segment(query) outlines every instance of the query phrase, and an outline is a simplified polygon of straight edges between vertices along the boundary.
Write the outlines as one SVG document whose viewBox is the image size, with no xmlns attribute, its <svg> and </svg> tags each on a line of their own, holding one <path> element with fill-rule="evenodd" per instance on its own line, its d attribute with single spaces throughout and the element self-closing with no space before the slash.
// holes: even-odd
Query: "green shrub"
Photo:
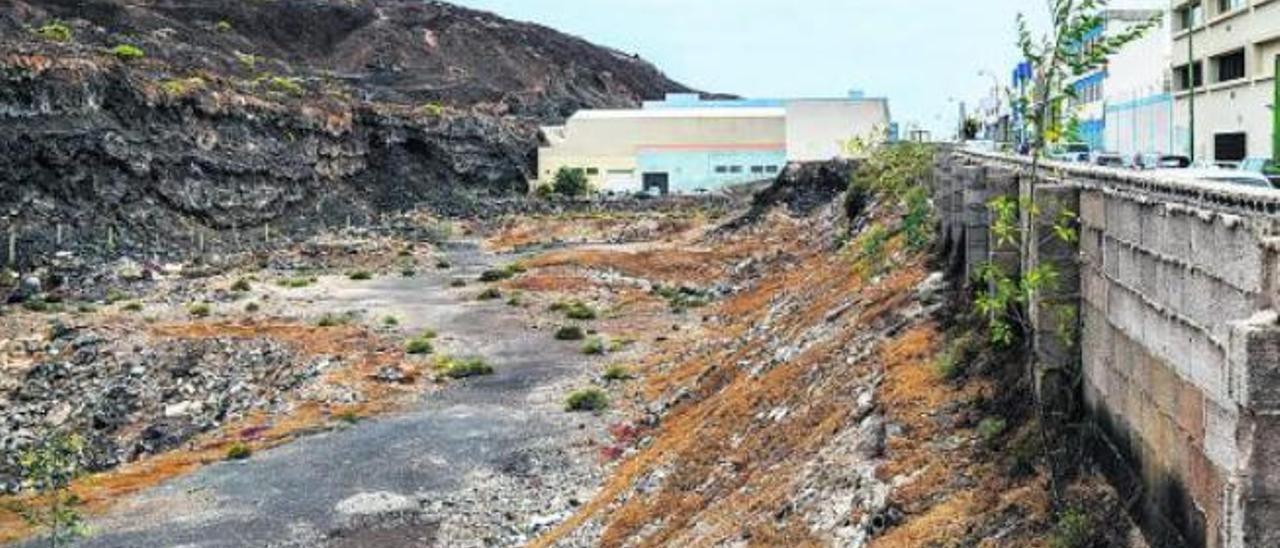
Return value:
<svg viewBox="0 0 1280 548">
<path fill-rule="evenodd" d="M 344 326 L 350 324 L 353 319 L 353 314 L 349 313 L 338 315 L 326 313 L 317 321 L 317 326 L 322 327 L 329 327 Z"/>
<path fill-rule="evenodd" d="M 127 299 L 128 297 L 124 292 L 116 288 L 110 288 L 106 291 L 105 298 L 105 302 L 108 304 L 112 304 Z"/>
<path fill-rule="evenodd" d="M 314 277 L 295 277 L 278 280 L 277 284 L 283 287 L 290 288 L 303 288 L 311 285 L 318 280 Z"/>
<path fill-rule="evenodd" d="M 696 288 L 682 286 L 677 287 L 659 285 L 653 288 L 653 293 L 667 300 L 672 310 L 676 312 L 681 312 L 690 308 L 699 308 L 710 304 L 712 298 L 710 293 Z"/>
<path fill-rule="evenodd" d="M 411 268 L 406 268 L 401 271 L 401 276 L 405 278 L 412 278 L 416 276 L 416 270 Z"/>
<path fill-rule="evenodd" d="M 515 307 L 523 306 L 523 298 L 521 294 L 517 292 L 513 294 L 507 299 L 506 303 L 508 306 Z"/>
<path fill-rule="evenodd" d="M 65 24 L 59 21 L 55 21 L 44 24 L 35 31 L 39 36 L 48 40 L 59 42 L 66 42 L 72 40 L 72 30 Z"/>
<path fill-rule="evenodd" d="M 977 427 L 978 434 L 985 443 L 990 444 L 1006 430 L 1007 424 L 1003 418 L 995 417 L 988 417 L 981 420 Z"/>
<path fill-rule="evenodd" d="M 360 270 L 349 274 L 349 279 L 355 281 L 366 281 L 372 279 L 373 275 L 370 271 Z"/>
<path fill-rule="evenodd" d="M 568 341 L 573 340 L 581 340 L 585 338 L 585 334 L 582 328 L 578 326 L 561 326 L 555 333 L 554 337 L 558 340 L 564 340 Z"/>
<path fill-rule="evenodd" d="M 251 302 L 245 305 L 245 311 L 249 313 L 257 313 L 260 309 L 260 304 L 253 302 Z"/>
<path fill-rule="evenodd" d="M 230 287 L 230 291 L 243 292 L 247 292 L 251 290 L 251 285 L 249 281 L 244 278 L 240 278 L 233 283 Z"/>
<path fill-rule="evenodd" d="M 510 278 L 514 275 L 509 271 L 505 269 L 491 269 L 485 271 L 480 275 L 479 280 L 487 283 L 496 282 Z"/>
<path fill-rule="evenodd" d="M 135 60 L 145 57 L 143 50 L 130 44 L 119 44 L 109 50 L 113 55 L 122 60 Z"/>
<path fill-rule="evenodd" d="M 252 54 L 248 54 L 239 52 L 235 52 L 234 54 L 238 62 L 247 70 L 252 71 L 256 69 L 256 64 L 260 58 Z"/>
<path fill-rule="evenodd" d="M 463 287 L 467 284 L 466 280 L 459 278 L 454 278 L 450 283 L 451 286 L 456 288 L 459 287 Z"/>
<path fill-rule="evenodd" d="M 138 312 L 143 309 L 143 305 L 139 302 L 134 301 L 123 305 L 122 310 L 132 312 Z"/>
<path fill-rule="evenodd" d="M 586 195 L 589 191 L 588 179 L 585 170 L 578 168 L 573 168 L 561 167 L 556 174 L 552 186 L 554 192 L 561 195 L 574 197 Z"/>
<path fill-rule="evenodd" d="M 299 96 L 303 95 L 305 91 L 299 78 L 292 77 L 270 76 L 265 79 L 266 86 L 269 90 L 290 95 Z"/>
<path fill-rule="evenodd" d="M 206 83 L 202 78 L 196 77 L 190 77 L 188 78 L 179 78 L 163 80 L 160 84 L 161 89 L 167 94 L 173 96 L 183 96 L 195 90 L 204 88 Z"/>
<path fill-rule="evenodd" d="M 211 313 L 211 307 L 206 303 L 198 303 L 189 305 L 188 310 L 189 314 L 194 317 L 201 318 L 208 317 Z"/>
<path fill-rule="evenodd" d="M 419 115 L 431 117 L 439 117 L 444 115 L 445 111 L 445 107 L 441 104 L 437 102 L 430 102 L 418 107 L 417 112 Z"/>
<path fill-rule="evenodd" d="M 494 300 L 499 299 L 503 296 L 499 289 L 490 287 L 486 289 L 477 296 L 477 300 Z"/>
<path fill-rule="evenodd" d="M 460 359 L 447 357 L 441 357 L 436 361 L 435 368 L 439 373 L 441 378 L 459 379 L 492 374 L 495 370 L 481 358 L 477 357 Z"/>
<path fill-rule="evenodd" d="M 595 309 L 590 306 L 580 302 L 575 302 L 565 311 L 566 317 L 575 320 L 592 320 L 597 318 L 597 313 Z"/>
<path fill-rule="evenodd" d="M 353 410 L 345 410 L 333 416 L 335 419 L 348 424 L 356 424 L 361 420 L 361 416 Z"/>
<path fill-rule="evenodd" d="M 48 302 L 44 300 L 36 298 L 26 300 L 22 304 L 22 306 L 29 311 L 34 312 L 49 312 L 52 308 Z"/>
<path fill-rule="evenodd" d="M 938 376 L 944 379 L 951 380 L 958 378 L 964 374 L 968 362 L 974 358 L 974 340 L 971 334 L 964 334 L 953 340 L 936 358 L 934 364 L 934 369 Z"/>
<path fill-rule="evenodd" d="M 606 369 L 603 375 L 603 379 L 610 382 L 619 381 L 625 381 L 633 378 L 630 372 L 626 367 L 619 365 L 612 365 Z"/>
<path fill-rule="evenodd" d="M 596 336 L 589 339 L 584 343 L 581 349 L 583 354 L 592 355 L 600 355 L 605 353 L 607 344 L 604 338 Z"/>
<path fill-rule="evenodd" d="M 438 334 L 435 330 L 427 329 L 421 334 L 421 338 L 428 339 L 433 339 L 437 338 Z"/>
<path fill-rule="evenodd" d="M 566 410 L 575 412 L 584 411 L 588 411 L 592 412 L 601 411 L 608 407 L 608 397 L 602 390 L 595 388 L 590 388 L 576 391 L 570 394 L 566 401 Z"/>
<path fill-rule="evenodd" d="M 1094 528 L 1087 513 L 1077 508 L 1071 508 L 1062 512 L 1049 538 L 1049 544 L 1051 548 L 1087 548 L 1094 545 L 1092 532 Z"/>
<path fill-rule="evenodd" d="M 387 316 L 383 318 L 383 325 L 390 327 L 399 326 L 399 320 L 394 316 Z"/>
<path fill-rule="evenodd" d="M 247 445 L 241 442 L 234 442 L 228 449 L 226 455 L 226 460 L 232 461 L 237 460 L 244 460 L 249 458 L 252 454 L 252 449 Z"/>
<path fill-rule="evenodd" d="M 215 31 L 223 33 L 229 32 L 233 30 L 233 26 L 229 21 L 225 20 L 219 20 L 215 25 Z"/>
<path fill-rule="evenodd" d="M 429 354 L 433 352 L 434 348 L 431 342 L 424 338 L 416 338 L 409 341 L 406 345 L 405 350 L 406 354 L 417 355 Z"/>
<path fill-rule="evenodd" d="M 451 264 L 448 260 L 440 259 L 435 262 L 435 267 L 442 270 L 451 268 Z"/>
</svg>

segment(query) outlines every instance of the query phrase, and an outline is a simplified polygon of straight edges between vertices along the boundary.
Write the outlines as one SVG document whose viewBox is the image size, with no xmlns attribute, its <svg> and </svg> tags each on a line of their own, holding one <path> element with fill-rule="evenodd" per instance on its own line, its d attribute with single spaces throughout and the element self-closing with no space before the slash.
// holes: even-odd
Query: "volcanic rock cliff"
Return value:
<svg viewBox="0 0 1280 548">
<path fill-rule="evenodd" d="M 538 124 L 557 122 L 581 107 L 632 107 L 640 100 L 687 89 L 638 58 L 548 29 L 438 2 L 383 0 L 174 1 L 68 0 L 0 2 L 0 214 L 17 235 L 19 266 L 40 262 L 58 248 L 90 253 L 125 250 L 160 255 L 205 245 L 231 247 L 249 229 L 260 235 L 297 233 L 331 223 L 362 221 L 385 211 L 422 205 L 447 212 L 465 212 L 478 198 L 522 191 L 532 174 Z"/>
</svg>

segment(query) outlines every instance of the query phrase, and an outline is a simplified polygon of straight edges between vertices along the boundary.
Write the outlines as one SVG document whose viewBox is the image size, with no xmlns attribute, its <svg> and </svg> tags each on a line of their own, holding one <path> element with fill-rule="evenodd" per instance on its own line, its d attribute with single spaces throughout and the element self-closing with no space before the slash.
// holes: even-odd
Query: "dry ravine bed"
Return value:
<svg viewBox="0 0 1280 548">
<path fill-rule="evenodd" d="M 1033 428 L 1001 388 L 999 356 L 965 349 L 961 365 L 938 366 L 967 336 L 956 322 L 947 283 L 929 267 L 928 250 L 908 249 L 900 235 L 888 237 L 869 256 L 864 227 L 897 223 L 894 208 L 874 206 L 846 240 L 847 224 L 834 205 L 801 214 L 779 207 L 734 223 L 701 211 L 520 216 L 467 224 L 437 244 L 393 236 L 328 236 L 255 263 L 199 277 L 159 276 L 84 308 L 70 294 L 35 311 L 9 307 L 2 324 L 4 367 L 0 372 L 0 440 L 8 454 L 53 428 L 80 432 L 90 441 L 93 473 L 75 484 L 93 531 L 82 546 L 703 546 L 716 545 L 1041 546 L 1054 535 L 1042 468 L 1026 448 Z M 21 541 L 32 534 L 13 514 L 0 512 L 0 541 Z M 1086 477 L 1072 486 L 1082 497 L 1115 497 Z M 450 376 L 468 363 L 492 374 Z M 248 449 L 247 459 L 227 459 L 232 447 Z M 12 465 L 0 469 L 0 482 L 13 482 Z M 134 280 L 136 271 L 104 279 Z"/>
</svg>

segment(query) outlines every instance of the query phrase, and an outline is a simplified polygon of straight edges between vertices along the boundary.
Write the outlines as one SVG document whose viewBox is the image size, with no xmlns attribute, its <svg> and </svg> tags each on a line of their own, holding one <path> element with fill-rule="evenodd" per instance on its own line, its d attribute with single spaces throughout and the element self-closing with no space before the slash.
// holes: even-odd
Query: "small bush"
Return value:
<svg viewBox="0 0 1280 548">
<path fill-rule="evenodd" d="M 23 302 L 23 307 L 29 311 L 34 312 L 48 312 L 55 308 L 46 301 L 38 298 L 30 299 Z"/>
<path fill-rule="evenodd" d="M 290 288 L 302 288 L 310 286 L 318 280 L 313 277 L 294 277 L 279 280 L 277 284 L 283 287 Z"/>
<path fill-rule="evenodd" d="M 136 46 L 128 44 L 119 44 L 109 50 L 113 55 L 122 60 L 134 60 L 143 58 L 145 55 L 144 51 Z"/>
<path fill-rule="evenodd" d="M 435 367 L 442 378 L 459 379 L 492 374 L 495 370 L 480 357 L 460 359 L 446 357 L 442 357 L 436 361 Z"/>
<path fill-rule="evenodd" d="M 451 268 L 451 264 L 449 261 L 442 259 L 436 261 L 435 267 L 442 270 Z"/>
<path fill-rule="evenodd" d="M 350 324 L 354 316 L 350 313 L 339 315 L 325 313 L 317 322 L 317 326 L 322 327 L 331 327 L 344 326 Z"/>
<path fill-rule="evenodd" d="M 417 273 L 414 269 L 410 268 L 406 268 L 401 271 L 401 276 L 405 278 L 411 278 L 415 277 Z"/>
<path fill-rule="evenodd" d="M 658 285 L 653 289 L 653 293 L 667 300 L 672 310 L 676 312 L 682 312 L 687 309 L 703 307 L 711 303 L 712 297 L 709 292 L 690 287 L 675 287 Z"/>
<path fill-rule="evenodd" d="M 555 333 L 555 339 L 560 340 L 572 341 L 573 340 L 581 340 L 585 338 L 585 334 L 582 328 L 578 326 L 562 326 Z"/>
<path fill-rule="evenodd" d="M 428 340 L 437 338 L 438 334 L 435 330 L 427 329 L 421 334 L 421 338 L 428 339 Z"/>
<path fill-rule="evenodd" d="M 496 288 L 487 288 L 477 296 L 477 300 L 485 301 L 486 300 L 494 300 L 499 299 L 503 296 L 500 290 Z"/>
<path fill-rule="evenodd" d="M 465 279 L 457 278 L 450 282 L 451 287 L 456 287 L 454 288 L 462 287 L 466 286 L 467 283 Z"/>
<path fill-rule="evenodd" d="M 562 167 L 557 172 L 552 184 L 552 188 L 555 193 L 565 196 L 573 197 L 586 195 L 589 191 L 588 179 L 585 170 L 578 168 L 570 168 Z"/>
<path fill-rule="evenodd" d="M 431 354 L 434 350 L 432 343 L 425 338 L 416 338 L 409 341 L 406 345 L 405 350 L 406 354 L 416 355 Z"/>
<path fill-rule="evenodd" d="M 608 382 L 623 381 L 629 380 L 633 378 L 630 372 L 626 367 L 619 365 L 614 365 L 607 368 L 603 375 L 603 379 Z"/>
<path fill-rule="evenodd" d="M 269 90 L 290 95 L 299 96 L 303 95 L 305 91 L 299 78 L 276 76 L 271 76 L 265 79 L 266 86 Z"/>
<path fill-rule="evenodd" d="M 383 318 L 383 325 L 390 327 L 399 326 L 399 321 L 397 317 L 391 316 L 387 316 Z"/>
<path fill-rule="evenodd" d="M 230 291 L 243 292 L 247 292 L 251 290 L 251 285 L 249 281 L 244 278 L 240 278 L 233 283 L 230 287 Z"/>
<path fill-rule="evenodd" d="M 253 302 L 251 302 L 245 305 L 245 311 L 249 313 L 257 313 L 260 309 L 260 304 Z"/>
<path fill-rule="evenodd" d="M 419 115 L 430 117 L 439 117 L 444 115 L 445 111 L 445 107 L 441 104 L 437 102 L 430 102 L 421 106 L 416 110 Z"/>
<path fill-rule="evenodd" d="M 505 269 L 491 269 L 485 271 L 480 275 L 479 280 L 487 283 L 496 282 L 510 278 L 514 275 L 509 271 Z"/>
<path fill-rule="evenodd" d="M 565 314 L 567 318 L 575 320 L 592 320 L 597 318 L 597 313 L 595 309 L 590 306 L 580 302 L 576 302 L 566 309 Z"/>
<path fill-rule="evenodd" d="M 347 424 L 356 424 L 361 420 L 361 416 L 353 410 L 346 410 L 334 415 L 335 419 Z"/>
<path fill-rule="evenodd" d="M 523 306 L 523 299 L 521 294 L 515 293 L 510 296 L 507 300 L 506 303 L 508 306 L 515 307 Z"/>
<path fill-rule="evenodd" d="M 86 303 L 81 303 L 77 308 L 77 312 L 84 314 L 88 314 L 92 313 L 97 312 L 97 308 L 90 304 Z"/>
<path fill-rule="evenodd" d="M 349 274 L 349 279 L 355 281 L 365 281 L 369 280 L 373 278 L 373 274 L 371 272 L 363 270 L 359 270 L 361 271 L 356 271 Z"/>
<path fill-rule="evenodd" d="M 226 455 L 226 460 L 231 461 L 248 459 L 252 454 L 252 449 L 246 444 L 239 442 L 234 442 L 228 449 Z"/>
<path fill-rule="evenodd" d="M 173 96 L 183 96 L 196 90 L 204 88 L 206 84 L 202 78 L 196 77 L 191 77 L 187 78 L 168 79 L 160 83 L 161 89 L 167 94 Z"/>
<path fill-rule="evenodd" d="M 140 303 L 135 301 L 123 305 L 122 310 L 130 312 L 138 312 L 143 309 L 143 305 Z"/>
<path fill-rule="evenodd" d="M 48 40 L 59 42 L 66 42 L 72 40 L 72 30 L 65 24 L 61 22 L 55 21 L 43 25 L 34 32 L 40 36 Z"/>
<path fill-rule="evenodd" d="M 110 288 L 106 291 L 105 298 L 105 302 L 108 304 L 113 304 L 126 299 L 129 297 L 122 291 L 115 288 Z"/>
<path fill-rule="evenodd" d="M 995 417 L 989 417 L 981 420 L 977 427 L 978 434 L 985 443 L 990 444 L 1006 430 L 1007 424 L 1003 418 Z"/>
<path fill-rule="evenodd" d="M 1084 511 L 1077 508 L 1071 508 L 1062 512 L 1050 536 L 1049 542 L 1050 548 L 1086 548 L 1094 545 L 1092 536 L 1093 526 L 1089 517 Z"/>
<path fill-rule="evenodd" d="M 223 33 L 229 32 L 233 30 L 233 26 L 229 21 L 225 20 L 219 20 L 215 25 L 215 31 Z"/>
<path fill-rule="evenodd" d="M 211 313 L 211 307 L 205 303 L 197 303 L 189 306 L 188 311 L 191 316 L 199 318 L 203 318 L 209 316 Z"/>
<path fill-rule="evenodd" d="M 591 338 L 584 343 L 581 349 L 583 354 L 592 355 L 600 355 L 606 353 L 607 342 L 601 337 L 596 336 Z"/>
<path fill-rule="evenodd" d="M 602 390 L 595 388 L 590 388 L 576 391 L 570 394 L 566 401 L 566 410 L 573 412 L 583 412 L 587 411 L 592 412 L 602 411 L 608 407 L 608 397 Z"/>
</svg>

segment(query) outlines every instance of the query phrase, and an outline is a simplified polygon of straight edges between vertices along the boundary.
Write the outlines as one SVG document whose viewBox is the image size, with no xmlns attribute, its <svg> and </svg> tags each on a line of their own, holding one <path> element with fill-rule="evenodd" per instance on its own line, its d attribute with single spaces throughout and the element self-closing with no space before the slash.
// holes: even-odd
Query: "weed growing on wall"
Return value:
<svg viewBox="0 0 1280 548">
<path fill-rule="evenodd" d="M 65 546 L 77 538 L 85 536 L 87 529 L 77 509 L 82 503 L 69 489 L 71 482 L 82 473 L 81 463 L 85 447 L 83 439 L 78 436 L 65 434 L 55 434 L 34 447 L 23 452 L 18 461 L 23 488 L 35 492 L 37 496 L 7 505 L 32 526 L 46 530 L 49 547 Z"/>
</svg>

